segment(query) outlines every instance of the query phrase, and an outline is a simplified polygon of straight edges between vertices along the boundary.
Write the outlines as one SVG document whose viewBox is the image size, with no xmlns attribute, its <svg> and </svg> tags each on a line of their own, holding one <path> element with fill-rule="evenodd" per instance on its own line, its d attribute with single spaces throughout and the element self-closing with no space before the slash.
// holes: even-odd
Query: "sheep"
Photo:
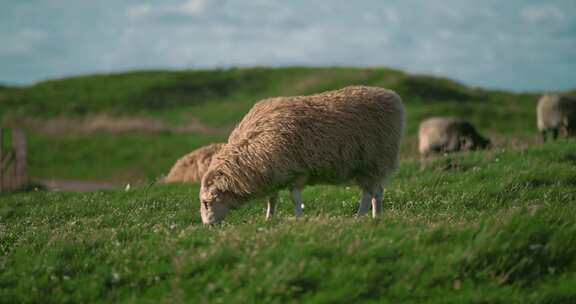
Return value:
<svg viewBox="0 0 576 304">
<path fill-rule="evenodd" d="M 221 150 L 223 143 L 215 143 L 204 146 L 189 153 L 177 160 L 170 170 L 167 176 L 163 180 L 164 183 L 190 183 L 199 182 L 207 170 L 214 154 Z"/>
<path fill-rule="evenodd" d="M 537 106 L 537 127 L 542 136 L 542 140 L 546 142 L 548 133 L 552 131 L 552 138 L 556 140 L 560 131 L 564 133 L 568 136 L 576 136 L 576 97 L 565 96 L 556 94 L 544 94 L 539 100 Z"/>
<path fill-rule="evenodd" d="M 424 160 L 432 153 L 441 153 L 482 149 L 489 147 L 491 143 L 490 140 L 480 135 L 476 130 L 472 124 L 460 118 L 454 117 L 432 117 L 421 122 L 418 133 L 419 147 L 419 151 L 422 161 L 422 167 L 424 167 Z"/>
<path fill-rule="evenodd" d="M 236 208 L 249 199 L 268 196 L 267 219 L 273 215 L 278 191 L 285 188 L 290 188 L 297 219 L 302 213 L 301 191 L 305 185 L 322 184 L 339 184 L 351 181 L 359 185 L 363 192 L 357 215 L 365 215 L 372 208 L 372 216 L 376 217 L 381 213 L 383 188 L 384 183 L 398 165 L 400 144 L 404 128 L 404 109 L 401 98 L 393 91 L 380 88 L 363 86 L 351 86 L 341 89 L 308 96 L 278 97 L 267 99 L 257 102 L 232 132 L 227 143 L 214 158 L 201 182 L 200 199 L 200 211 L 203 223 L 210 224 L 220 222 L 232 208 Z"/>
</svg>

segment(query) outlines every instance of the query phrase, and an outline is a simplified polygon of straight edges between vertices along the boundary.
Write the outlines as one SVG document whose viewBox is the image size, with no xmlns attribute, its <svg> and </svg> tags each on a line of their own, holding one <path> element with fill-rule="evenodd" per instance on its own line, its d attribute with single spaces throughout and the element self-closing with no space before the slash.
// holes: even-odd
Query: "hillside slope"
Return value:
<svg viewBox="0 0 576 304">
<path fill-rule="evenodd" d="M 355 84 L 379 86 L 396 90 L 404 99 L 407 110 L 407 130 L 402 149 L 404 159 L 416 156 L 416 131 L 420 120 L 435 115 L 458 115 L 471 120 L 498 145 L 531 142 L 535 141 L 535 103 L 538 95 L 492 91 L 467 87 L 448 79 L 419 75 L 411 75 L 395 70 L 383 68 L 243 68 L 243 69 L 184 71 L 146 71 L 104 75 L 83 76 L 42 82 L 30 87 L 0 88 L 0 116 L 3 125 L 25 128 L 30 136 L 30 163 L 33 176 L 45 178 L 53 177 L 125 182 L 144 181 L 152 179 L 165 172 L 173 161 L 183 154 L 209 142 L 225 140 L 227 133 L 259 99 L 272 96 L 311 94 Z"/>
</svg>

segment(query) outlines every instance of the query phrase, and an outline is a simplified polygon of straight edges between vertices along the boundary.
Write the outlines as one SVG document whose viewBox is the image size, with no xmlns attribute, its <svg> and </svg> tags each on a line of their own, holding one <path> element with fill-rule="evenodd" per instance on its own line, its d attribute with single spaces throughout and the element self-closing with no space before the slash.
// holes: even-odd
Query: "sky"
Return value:
<svg viewBox="0 0 576 304">
<path fill-rule="evenodd" d="M 448 77 L 473 86 L 521 91 L 562 90 L 576 87 L 576 0 L 354 0 L 139 0 L 0 0 L 0 83 L 26 85 L 46 79 L 85 74 L 147 69 L 225 68 L 235 66 L 332 66 L 393 67 L 412 73 L 422 73 Z"/>
</svg>

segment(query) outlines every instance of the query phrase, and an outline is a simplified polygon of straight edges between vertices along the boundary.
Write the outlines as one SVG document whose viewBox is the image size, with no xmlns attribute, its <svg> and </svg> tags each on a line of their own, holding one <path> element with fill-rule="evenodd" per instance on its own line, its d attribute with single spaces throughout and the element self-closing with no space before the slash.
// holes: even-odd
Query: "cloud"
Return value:
<svg viewBox="0 0 576 304">
<path fill-rule="evenodd" d="M 126 14 L 128 17 L 137 18 L 144 17 L 150 15 L 152 11 L 152 6 L 148 4 L 138 4 L 127 9 Z"/>
<path fill-rule="evenodd" d="M 135 5 L 127 8 L 126 13 L 127 16 L 135 19 L 152 16 L 175 15 L 198 16 L 204 13 L 207 6 L 206 0 L 188 0 L 182 3 L 176 4 L 143 4 Z"/>
<path fill-rule="evenodd" d="M 175 9 L 189 15 L 193 16 L 198 15 L 203 13 L 206 7 L 206 0 L 188 0 L 183 4 L 176 6 Z"/>
<path fill-rule="evenodd" d="M 552 6 L 532 5 L 533 6 L 528 6 L 521 9 L 520 14 L 523 19 L 530 23 L 539 23 L 558 20 L 564 20 L 565 16 L 563 12 L 556 6 Z"/>
<path fill-rule="evenodd" d="M 573 0 L 514 1 L 487 0 L 482 2 L 453 0 L 445 0 L 441 5 L 424 0 L 396 1 L 299 0 L 210 0 L 115 1 L 39 0 L 32 2 L 11 0 L 0 12 L 0 56 L 0 76 L 0 81 L 21 83 L 56 76 L 146 68 L 218 67 L 244 65 L 329 65 L 392 66 L 412 72 L 440 74 L 478 85 L 504 88 L 539 88 L 557 82 L 556 87 L 575 86 L 570 76 L 576 65 L 575 47 L 576 17 L 570 14 Z M 525 71 L 540 71 L 529 74 Z"/>
<path fill-rule="evenodd" d="M 390 23 L 395 25 L 400 23 L 401 22 L 401 18 L 397 10 L 392 8 L 388 8 L 384 10 L 386 18 Z"/>
<path fill-rule="evenodd" d="M 0 41 L 2 41 L 2 44 L 0 44 L 0 54 L 5 55 L 13 55 L 18 54 L 27 53 L 31 51 L 37 46 L 48 38 L 48 34 L 42 30 L 31 28 L 23 28 L 14 33 L 0 33 Z"/>
</svg>

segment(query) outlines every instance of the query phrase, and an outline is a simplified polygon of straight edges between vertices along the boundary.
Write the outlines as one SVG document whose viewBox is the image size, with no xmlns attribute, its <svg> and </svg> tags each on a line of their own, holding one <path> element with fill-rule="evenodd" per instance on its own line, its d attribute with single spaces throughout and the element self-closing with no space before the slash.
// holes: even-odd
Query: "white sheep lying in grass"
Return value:
<svg viewBox="0 0 576 304">
<path fill-rule="evenodd" d="M 204 146 L 189 153 L 177 160 L 167 175 L 163 180 L 164 183 L 188 183 L 199 182 L 207 170 L 214 154 L 221 150 L 223 143 L 215 143 Z"/>
<path fill-rule="evenodd" d="M 231 208 L 236 208 L 249 199 L 257 197 L 268 196 L 267 218 L 273 214 L 277 193 L 280 189 L 290 188 L 297 218 L 301 215 L 301 189 L 306 185 L 323 183 L 336 184 L 353 181 L 364 191 L 357 214 L 362 215 L 369 211 L 371 202 L 373 218 L 381 212 L 383 183 L 398 166 L 400 142 L 404 127 L 404 108 L 400 97 L 392 91 L 376 87 L 353 86 L 310 96 L 278 97 L 263 100 L 254 105 L 230 135 L 228 142 L 214 158 L 207 173 L 202 177 L 200 195 L 202 220 L 206 225 L 221 221 Z"/>
</svg>

